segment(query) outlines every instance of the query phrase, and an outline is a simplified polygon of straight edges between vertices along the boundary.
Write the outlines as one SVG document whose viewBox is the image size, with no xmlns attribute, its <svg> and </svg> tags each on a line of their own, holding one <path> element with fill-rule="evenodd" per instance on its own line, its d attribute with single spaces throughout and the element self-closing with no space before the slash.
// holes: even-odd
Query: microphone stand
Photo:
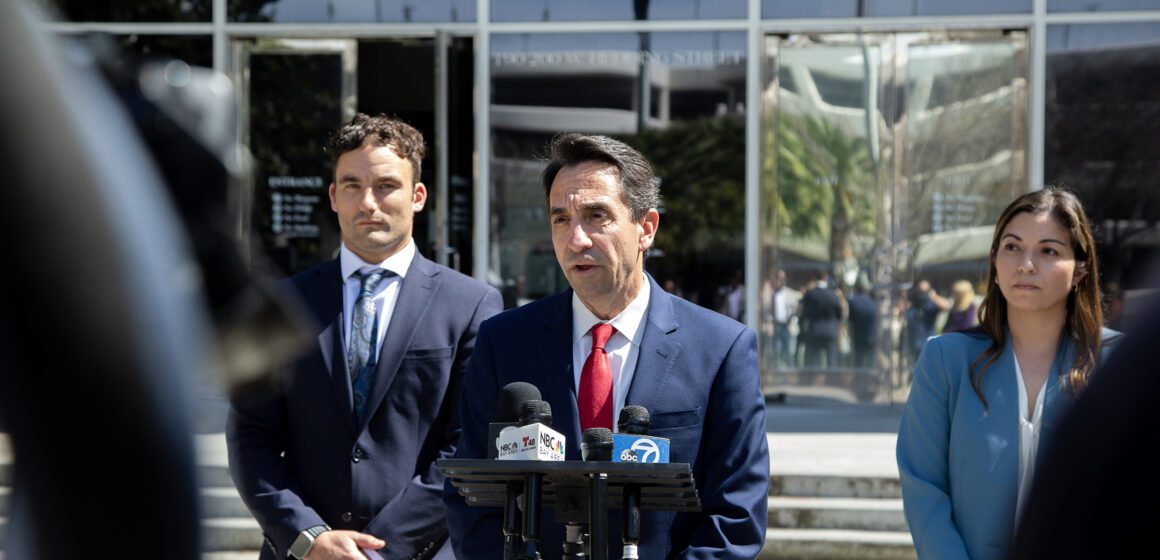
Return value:
<svg viewBox="0 0 1160 560">
<path fill-rule="evenodd" d="M 639 560 L 638 546 L 640 541 L 641 524 L 640 511 L 641 489 L 636 484 L 625 485 L 623 492 L 623 524 L 622 528 L 623 542 L 622 560 Z"/>
<path fill-rule="evenodd" d="M 596 473 L 591 475 L 589 480 L 590 526 L 589 556 L 590 560 L 608 560 L 608 523 L 606 505 L 606 496 L 608 477 L 607 473 Z"/>
<path fill-rule="evenodd" d="M 521 532 L 521 521 L 518 503 L 519 497 L 523 489 L 521 481 L 508 481 L 505 490 L 504 521 L 503 531 L 504 535 L 504 560 L 516 560 L 521 550 L 522 537 Z"/>
<path fill-rule="evenodd" d="M 562 560 L 587 560 L 588 556 L 584 549 L 586 544 L 583 531 L 583 526 L 578 523 L 567 523 L 565 526 L 565 538 L 563 546 Z"/>
<path fill-rule="evenodd" d="M 540 536 L 539 531 L 543 473 L 527 473 L 525 477 L 524 484 L 525 488 L 524 497 L 523 534 L 523 549 L 520 560 L 540 560 L 540 554 L 538 548 Z"/>
</svg>

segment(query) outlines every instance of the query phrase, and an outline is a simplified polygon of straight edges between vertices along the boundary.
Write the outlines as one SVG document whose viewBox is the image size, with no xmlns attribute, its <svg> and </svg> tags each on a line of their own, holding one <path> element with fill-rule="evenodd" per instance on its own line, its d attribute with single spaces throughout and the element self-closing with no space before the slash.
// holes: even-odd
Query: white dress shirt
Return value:
<svg viewBox="0 0 1160 560">
<path fill-rule="evenodd" d="M 353 317 L 353 309 L 361 288 L 361 279 L 356 273 L 363 269 L 374 268 L 382 268 L 393 272 L 397 276 L 385 276 L 376 287 L 373 297 L 376 303 L 377 315 L 376 322 L 377 328 L 373 334 L 375 344 L 372 354 L 376 363 L 384 336 L 388 329 L 401 285 L 414 257 L 416 250 L 413 240 L 409 240 L 404 248 L 380 263 L 368 263 L 343 245 L 340 250 L 340 270 L 344 284 L 343 299 L 343 329 L 344 349 L 349 350 L 351 325 Z"/>
<path fill-rule="evenodd" d="M 1039 392 L 1033 409 L 1029 414 L 1027 389 L 1023 379 L 1017 357 L 1015 360 L 1015 374 L 1017 381 L 1019 405 L 1019 434 L 1020 454 L 1016 520 L 1020 518 L 1022 509 L 1032 484 L 1040 435 L 1042 411 L 1045 394 L 1047 390 L 1046 382 Z"/>
<path fill-rule="evenodd" d="M 626 404 L 626 397 L 634 375 L 644 328 L 644 319 L 647 312 L 651 286 L 646 277 L 638 294 L 622 312 L 608 321 L 616 330 L 604 347 L 609 359 L 611 368 L 614 405 L 612 419 L 612 430 L 616 432 L 616 424 L 621 410 Z M 573 356 L 574 386 L 578 395 L 583 366 L 591 351 L 592 343 L 591 328 L 598 323 L 604 322 L 593 314 L 573 291 L 572 305 L 573 317 Z"/>
</svg>

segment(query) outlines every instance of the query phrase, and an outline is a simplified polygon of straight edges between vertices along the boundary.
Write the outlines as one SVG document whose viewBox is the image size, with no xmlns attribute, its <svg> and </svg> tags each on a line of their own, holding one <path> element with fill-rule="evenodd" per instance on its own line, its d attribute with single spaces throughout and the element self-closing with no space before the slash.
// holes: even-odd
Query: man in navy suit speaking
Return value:
<svg viewBox="0 0 1160 560">
<path fill-rule="evenodd" d="M 374 550 L 385 558 L 451 558 L 442 498 L 443 478 L 432 463 L 453 454 L 459 438 L 458 405 L 461 381 L 474 347 L 479 324 L 502 309 L 500 293 L 485 284 L 430 261 L 417 252 L 412 236 L 414 215 L 423 208 L 427 193 L 419 178 L 424 146 L 420 132 L 397 119 L 359 115 L 335 132 L 327 147 L 334 166 L 334 181 L 329 188 L 329 198 L 343 234 L 339 257 L 303 272 L 287 281 L 302 297 L 318 325 L 317 346 L 293 363 L 280 392 L 247 399 L 234 398 L 227 433 L 231 474 L 243 499 L 267 537 L 261 560 L 293 558 L 314 560 L 367 558 L 359 549 Z"/>
<path fill-rule="evenodd" d="M 579 461 L 582 430 L 594 427 L 614 428 L 620 409 L 629 404 L 643 406 L 651 412 L 651 435 L 671 439 L 671 463 L 690 463 L 702 503 L 701 513 L 646 511 L 642 516 L 639 558 L 755 558 L 763 545 L 766 527 L 769 460 L 754 333 L 738 322 L 665 293 L 643 269 L 644 257 L 659 229 L 659 193 L 650 164 L 631 147 L 607 137 L 563 134 L 552 140 L 548 165 L 542 174 L 554 251 L 572 289 L 496 316 L 483 324 L 464 384 L 461 411 L 463 431 L 457 458 L 487 457 L 487 425 L 495 419 L 498 390 L 517 380 L 534 384 L 552 407 L 554 428 L 567 438 L 566 459 Z M 501 510 L 469 507 L 449 483 L 444 492 L 452 543 L 459 560 L 493 560 L 503 555 Z M 560 558 L 564 531 L 547 507 L 540 528 L 543 558 Z M 620 558 L 620 512 L 614 509 L 609 518 L 611 557 Z"/>
</svg>

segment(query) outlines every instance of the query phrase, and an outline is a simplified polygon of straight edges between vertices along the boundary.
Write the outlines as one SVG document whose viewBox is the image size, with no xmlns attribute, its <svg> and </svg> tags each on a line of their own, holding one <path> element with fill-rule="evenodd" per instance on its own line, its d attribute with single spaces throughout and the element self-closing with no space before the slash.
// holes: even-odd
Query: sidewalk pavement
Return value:
<svg viewBox="0 0 1160 560">
<path fill-rule="evenodd" d="M 769 440 L 772 475 L 823 475 L 884 477 L 897 478 L 898 472 L 895 457 L 895 448 L 902 405 L 853 404 L 819 397 L 795 397 L 791 395 L 786 397 L 784 404 L 767 404 L 767 436 Z"/>
</svg>

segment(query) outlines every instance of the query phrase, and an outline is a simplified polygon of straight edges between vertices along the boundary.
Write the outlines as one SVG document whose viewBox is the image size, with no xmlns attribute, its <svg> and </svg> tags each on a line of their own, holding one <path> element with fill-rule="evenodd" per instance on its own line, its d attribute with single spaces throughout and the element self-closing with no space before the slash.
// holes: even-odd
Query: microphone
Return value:
<svg viewBox="0 0 1160 560">
<path fill-rule="evenodd" d="M 648 436 L 650 424 L 650 416 L 648 411 L 645 407 L 634 405 L 629 405 L 622 408 L 618 421 L 618 433 L 613 436 L 614 447 L 611 461 L 616 462 L 659 463 L 669 463 L 670 451 L 669 439 Z"/>
<path fill-rule="evenodd" d="M 608 524 L 606 498 L 608 473 L 593 473 L 589 479 L 589 559 L 594 560 L 608 560 Z M 608 428 L 590 428 L 584 431 L 581 449 L 583 461 L 606 462 L 611 460 L 613 452 L 613 434 Z"/>
<path fill-rule="evenodd" d="M 611 461 L 612 459 L 614 437 L 610 429 L 604 428 L 588 428 L 583 435 L 583 441 L 581 445 L 581 453 L 583 461 Z"/>
<path fill-rule="evenodd" d="M 497 440 L 500 433 L 505 428 L 518 426 L 522 403 L 529 401 L 535 401 L 541 399 L 541 393 L 533 384 L 522 382 L 513 382 L 503 387 L 497 400 L 496 421 L 489 424 L 488 442 L 491 444 L 488 449 L 488 459 L 496 459 L 499 446 Z M 523 492 L 523 480 L 510 480 L 505 485 L 504 522 L 503 526 L 504 540 L 504 560 L 514 560 L 521 549 L 522 537 L 521 531 L 522 521 L 519 505 L 520 496 Z"/>
<path fill-rule="evenodd" d="M 488 459 L 497 459 L 498 446 L 494 444 L 503 428 L 519 426 L 519 421 L 521 414 L 521 405 L 528 401 L 537 401 L 541 399 L 541 393 L 537 387 L 529 383 L 523 382 L 512 382 L 503 387 L 498 397 L 496 410 L 495 421 L 489 424 L 488 447 Z"/>
<path fill-rule="evenodd" d="M 654 440 L 660 439 L 663 444 L 664 463 L 668 463 L 668 441 L 660 438 L 647 438 L 650 421 L 649 411 L 643 406 L 630 405 L 622 408 L 618 421 L 618 429 L 621 440 L 618 453 L 614 448 L 613 455 L 622 462 L 660 462 L 661 448 Z M 623 491 L 622 560 L 638 560 L 641 524 L 640 513 L 641 489 L 637 484 L 625 484 Z M 650 453 L 657 461 L 647 461 Z"/>
<path fill-rule="evenodd" d="M 547 402 L 540 400 L 531 400 L 523 403 L 519 426 L 504 428 L 496 439 L 497 460 L 565 461 L 564 449 L 566 444 L 566 437 L 551 428 L 551 408 Z"/>
</svg>

